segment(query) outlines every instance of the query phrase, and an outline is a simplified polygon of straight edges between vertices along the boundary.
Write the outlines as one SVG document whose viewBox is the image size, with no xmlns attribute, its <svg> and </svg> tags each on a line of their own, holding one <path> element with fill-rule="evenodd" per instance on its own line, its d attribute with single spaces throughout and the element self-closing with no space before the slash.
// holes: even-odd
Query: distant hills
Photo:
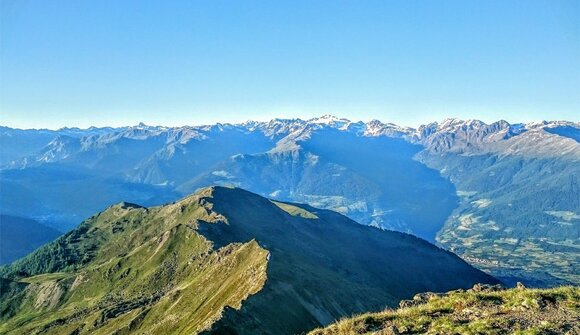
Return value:
<svg viewBox="0 0 580 335">
<path fill-rule="evenodd" d="M 125 202 L 117 204 L 86 220 L 75 229 L 13 264 L 0 268 L 0 334 L 42 333 L 47 334 L 122 334 L 128 333 L 175 334 L 204 332 L 214 334 L 292 334 L 304 332 L 350 314 L 392 306 L 420 291 L 445 291 L 454 288 L 467 288 L 478 282 L 497 283 L 495 279 L 472 267 L 456 256 L 411 235 L 363 226 L 333 211 L 321 210 L 305 205 L 274 201 L 240 189 L 214 187 L 203 189 L 179 201 L 159 207 L 145 207 Z"/>
<path fill-rule="evenodd" d="M 171 201 L 208 185 L 233 185 L 283 201 L 301 202 L 342 213 L 363 224 L 412 233 L 454 251 L 472 264 L 492 273 L 508 283 L 519 281 L 538 286 L 579 283 L 580 193 L 578 182 L 580 175 L 580 123 L 556 121 L 512 125 L 502 120 L 488 125 L 480 121 L 450 119 L 413 129 L 379 121 L 355 122 L 327 115 L 309 120 L 292 119 L 170 128 L 139 125 L 135 127 L 46 130 L 0 129 L 0 141 L 10 144 L 1 148 L 0 192 L 2 213 L 35 219 L 61 231 L 69 230 L 83 219 L 113 203 L 125 200 L 149 206 Z"/>
<path fill-rule="evenodd" d="M 63 233 L 56 230 L 31 219 L 23 218 L 0 214 L 0 265 L 12 262 L 19 258 L 32 252 L 39 246 L 49 242 L 55 239 Z"/>
</svg>

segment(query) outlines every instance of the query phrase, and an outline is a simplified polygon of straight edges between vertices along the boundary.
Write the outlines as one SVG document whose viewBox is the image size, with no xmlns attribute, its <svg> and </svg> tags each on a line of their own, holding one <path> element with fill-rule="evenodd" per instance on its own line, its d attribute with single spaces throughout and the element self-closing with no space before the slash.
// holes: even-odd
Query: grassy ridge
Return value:
<svg viewBox="0 0 580 335">
<path fill-rule="evenodd" d="M 395 305 L 401 300 L 426 290 L 444 291 L 460 287 L 467 288 L 478 282 L 494 283 L 494 279 L 467 265 L 456 256 L 413 236 L 396 232 L 385 231 L 360 225 L 337 213 L 300 204 L 276 203 L 247 191 L 222 188 L 216 188 L 213 194 L 214 209 L 228 218 L 229 225 L 203 226 L 202 233 L 216 243 L 223 244 L 254 238 L 272 253 L 268 269 L 268 280 L 262 291 L 248 298 L 241 310 L 228 312 L 211 328 L 217 335 L 235 329 L 236 334 L 261 334 L 266 329 L 268 334 L 298 334 L 332 322 L 346 315 Z"/>
<path fill-rule="evenodd" d="M 204 189 L 175 203 L 163 206 L 147 208 L 127 203 L 115 205 L 89 219 L 73 230 L 21 260 L 0 269 L 0 334 L 124 334 L 129 333 L 174 334 L 207 332 L 217 334 L 297 334 L 330 323 L 346 315 L 384 308 L 424 290 L 443 291 L 460 287 L 466 288 L 477 282 L 496 283 L 495 279 L 473 268 L 456 256 L 414 236 L 360 225 L 337 213 L 303 205 L 275 202 L 240 189 L 214 187 Z"/>
<path fill-rule="evenodd" d="M 220 316 L 225 307 L 240 308 L 243 300 L 260 290 L 266 279 L 267 252 L 254 241 L 230 244 L 214 250 L 211 242 L 195 231 L 197 223 L 193 218 L 217 219 L 217 215 L 199 205 L 197 196 L 171 206 L 147 209 L 125 204 L 117 205 L 83 223 L 81 228 L 48 245 L 29 257 L 3 270 L 4 277 L 13 278 L 12 282 L 5 280 L 3 284 L 12 290 L 2 290 L 0 334 L 44 333 L 51 334 L 89 333 L 94 334 L 119 334 L 136 331 L 158 334 L 196 333 L 211 326 Z M 46 259 L 52 259 L 52 263 L 42 263 Z"/>
<path fill-rule="evenodd" d="M 520 288 L 505 290 L 493 288 L 487 288 L 477 285 L 474 289 L 453 291 L 446 294 L 422 294 L 415 296 L 414 300 L 401 302 L 402 307 L 396 310 L 386 310 L 382 312 L 364 314 L 342 320 L 326 328 L 312 331 L 309 335 L 408 334 L 474 334 L 514 334 L 525 335 L 556 334 L 580 334 L 580 288 L 571 286 L 548 289 L 528 289 Z"/>
</svg>

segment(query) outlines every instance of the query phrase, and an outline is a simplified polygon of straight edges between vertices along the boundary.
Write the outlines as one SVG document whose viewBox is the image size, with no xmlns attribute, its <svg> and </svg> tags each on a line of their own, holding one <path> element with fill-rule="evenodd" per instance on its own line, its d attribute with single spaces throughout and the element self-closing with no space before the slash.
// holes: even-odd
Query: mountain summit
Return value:
<svg viewBox="0 0 580 335">
<path fill-rule="evenodd" d="M 273 201 L 241 189 L 220 187 L 203 189 L 175 203 L 149 208 L 127 203 L 115 205 L 83 222 L 79 227 L 16 263 L 1 268 L 0 334 L 16 334 L 42 332 L 46 334 L 103 334 L 133 332 L 155 334 L 194 333 L 200 332 L 242 334 L 294 334 L 327 324 L 345 315 L 392 306 L 420 291 L 445 291 L 453 288 L 468 287 L 478 282 L 496 283 L 495 279 L 473 268 L 456 256 L 413 236 L 360 225 L 337 213 L 304 205 Z"/>
</svg>

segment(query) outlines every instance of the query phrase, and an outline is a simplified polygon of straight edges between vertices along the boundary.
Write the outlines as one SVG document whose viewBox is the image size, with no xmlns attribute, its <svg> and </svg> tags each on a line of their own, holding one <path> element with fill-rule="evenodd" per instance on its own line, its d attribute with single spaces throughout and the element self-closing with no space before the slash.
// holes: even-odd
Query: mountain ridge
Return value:
<svg viewBox="0 0 580 335">
<path fill-rule="evenodd" d="M 121 202 L 86 220 L 76 229 L 21 260 L 0 269 L 1 284 L 11 289 L 2 290 L 0 332 L 11 334 L 25 331 L 55 333 L 71 332 L 96 334 L 107 333 L 112 329 L 161 333 L 197 332 L 208 330 L 217 333 L 235 327 L 237 334 L 291 334 L 308 330 L 354 312 L 395 304 L 401 299 L 425 289 L 439 290 L 470 286 L 477 282 L 497 283 L 495 279 L 473 268 L 456 256 L 414 236 L 362 226 L 337 213 L 297 204 L 275 202 L 244 190 L 212 186 L 168 205 L 148 208 Z M 271 310 L 274 301 L 279 312 Z"/>
<path fill-rule="evenodd" d="M 519 284 L 517 288 L 509 289 L 496 286 L 476 285 L 470 290 L 457 290 L 443 294 L 430 292 L 418 294 L 411 300 L 401 301 L 399 309 L 364 314 L 344 319 L 328 327 L 311 331 L 308 335 L 350 335 L 363 334 L 372 335 L 387 334 L 391 335 L 418 334 L 576 334 L 580 331 L 578 306 L 580 302 L 580 288 L 572 286 L 540 290 L 536 289 L 528 289 Z"/>
<path fill-rule="evenodd" d="M 240 123 L 218 123 L 211 125 L 170 127 L 162 126 L 149 126 L 142 123 L 136 126 L 91 128 L 84 129 L 74 128 L 61 128 L 57 130 L 40 130 L 56 134 L 63 134 L 69 137 L 73 134 L 81 135 L 85 133 L 90 137 L 85 140 L 86 145 L 92 141 L 97 141 L 105 143 L 121 138 L 141 139 L 150 136 L 156 136 L 163 133 L 174 134 L 183 134 L 189 132 L 193 135 L 184 138 L 186 142 L 192 139 L 208 139 L 202 134 L 227 129 L 235 129 L 245 131 L 259 131 L 272 138 L 279 136 L 287 137 L 301 131 L 311 131 L 326 127 L 355 133 L 362 136 L 384 136 L 400 138 L 404 138 L 417 143 L 421 143 L 436 151 L 442 150 L 429 141 L 433 134 L 452 133 L 459 131 L 472 131 L 482 130 L 480 136 L 484 136 L 489 133 L 503 135 L 491 141 L 497 141 L 519 135 L 529 130 L 550 129 L 561 127 L 569 127 L 575 129 L 580 129 L 580 122 L 566 121 L 546 121 L 510 124 L 505 119 L 487 124 L 482 121 L 471 119 L 465 120 L 449 118 L 442 121 L 429 123 L 416 128 L 399 126 L 391 123 L 385 123 L 375 119 L 367 122 L 359 121 L 355 122 L 345 118 L 339 118 L 328 114 L 320 117 L 305 120 L 301 119 L 275 119 L 268 121 L 248 121 Z M 36 129 L 23 130 L 6 127 L 2 127 L 3 133 L 14 131 L 35 131 Z M 14 167 L 21 166 L 14 162 Z M 168 140 L 167 144 L 175 143 Z M 117 135 L 111 137 L 112 133 Z"/>
<path fill-rule="evenodd" d="M 412 143 L 419 144 L 432 152 L 453 152 L 474 154 L 497 153 L 516 155 L 538 156 L 537 141 L 543 141 L 541 156 L 555 157 L 554 153 L 569 152 L 568 156 L 580 161 L 580 148 L 578 141 L 580 130 L 580 122 L 558 121 L 531 122 L 526 124 L 511 124 L 502 120 L 487 124 L 478 120 L 445 119 L 441 122 L 434 122 L 415 128 L 403 127 L 377 120 L 353 122 L 347 119 L 325 115 L 321 117 L 306 120 L 298 119 L 276 119 L 266 122 L 249 121 L 236 124 L 224 124 L 218 123 L 213 125 L 170 127 L 143 125 L 114 128 L 109 127 L 82 129 L 72 129 L 65 128 L 50 132 L 64 136 L 65 142 L 55 139 L 43 149 L 38 147 L 39 153 L 1 164 L 8 168 L 23 168 L 28 166 L 61 161 L 73 155 L 92 150 L 91 148 L 103 147 L 124 139 L 136 141 L 162 136 L 165 143 L 156 150 L 160 150 L 164 147 L 166 152 L 174 152 L 176 148 L 192 141 L 202 141 L 210 139 L 215 132 L 231 131 L 259 133 L 271 142 L 275 142 L 271 151 L 297 150 L 300 146 L 298 142 L 308 138 L 312 132 L 325 128 L 335 129 L 366 137 L 382 137 L 401 138 Z M 8 133 L 11 129 L 4 127 L 2 133 Z M 552 136 L 557 136 L 561 139 L 555 142 Z M 569 143 L 561 143 L 570 137 Z M 5 138 L 0 131 L 0 138 Z M 527 136 L 530 131 L 535 134 Z M 154 155 L 154 151 L 147 154 Z"/>
<path fill-rule="evenodd" d="M 580 265 L 573 251 L 580 246 L 575 240 L 580 206 L 576 191 L 580 177 L 580 127 L 578 122 L 558 121 L 518 124 L 499 121 L 488 124 L 480 121 L 450 119 L 416 128 L 406 128 L 379 121 L 355 122 L 327 115 L 313 119 L 275 119 L 270 121 L 173 128 L 141 125 L 103 133 L 94 129 L 84 137 L 76 130 L 66 129 L 68 140 L 57 143 L 26 159 L 25 164 L 0 170 L 1 201 L 0 212 L 40 220 L 62 231 L 70 229 L 83 218 L 111 203 L 123 200 L 150 206 L 173 200 L 208 185 L 229 185 L 245 188 L 281 201 L 299 202 L 340 212 L 363 224 L 416 234 L 457 253 L 477 266 L 505 279 L 512 284 L 520 280 L 531 286 L 580 282 L 574 274 Z M 44 133 L 29 139 L 37 145 L 40 138 L 50 142 Z M 491 247 L 500 249 L 500 253 L 491 252 Z"/>
</svg>

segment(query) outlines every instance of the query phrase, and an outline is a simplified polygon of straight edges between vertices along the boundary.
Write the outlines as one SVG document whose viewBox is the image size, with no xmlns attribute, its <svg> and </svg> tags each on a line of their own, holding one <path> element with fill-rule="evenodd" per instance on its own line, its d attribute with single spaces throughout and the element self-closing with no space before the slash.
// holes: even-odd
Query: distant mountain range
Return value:
<svg viewBox="0 0 580 335">
<path fill-rule="evenodd" d="M 350 314 L 397 305 L 399 300 L 409 298 L 419 291 L 445 291 L 454 288 L 467 288 L 478 282 L 494 284 L 497 280 L 472 267 L 455 255 L 411 235 L 363 226 L 335 212 L 298 204 L 270 200 L 241 189 L 210 187 L 171 204 L 148 208 L 124 202 L 110 207 L 86 220 L 75 229 L 9 266 L 0 267 L 0 334 L 122 334 L 133 333 L 156 334 L 196 334 L 203 331 L 210 334 L 298 334 L 329 323 Z"/>
<path fill-rule="evenodd" d="M 243 187 L 259 194 L 284 201 L 301 202 L 342 213 L 363 224 L 412 233 L 454 251 L 466 260 L 509 283 L 519 280 L 537 286 L 580 282 L 579 236 L 580 212 L 580 123 L 560 121 L 514 124 L 503 121 L 487 124 L 480 121 L 450 119 L 415 129 L 377 121 L 355 122 L 327 115 L 309 120 L 292 119 L 170 128 L 139 125 L 135 127 L 46 130 L 19 130 L 0 127 L 1 154 L 1 213 L 33 219 L 66 232 L 94 212 L 121 200 L 150 205 L 171 201 L 207 185 L 229 185 Z"/>
</svg>

